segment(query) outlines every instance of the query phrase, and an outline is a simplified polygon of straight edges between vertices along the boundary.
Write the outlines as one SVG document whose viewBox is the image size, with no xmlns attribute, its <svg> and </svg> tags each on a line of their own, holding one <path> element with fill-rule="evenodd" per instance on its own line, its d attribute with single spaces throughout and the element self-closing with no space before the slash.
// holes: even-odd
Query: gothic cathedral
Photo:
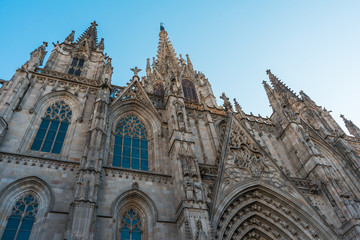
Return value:
<svg viewBox="0 0 360 240">
<path fill-rule="evenodd" d="M 45 65 L 41 68 L 46 52 L 47 42 L 30 53 L 30 59 L 7 81 L 1 80 L 0 99 L 0 239 L 5 240 L 76 240 L 148 240 L 200 240 L 255 239 L 314 240 L 360 239 L 360 129 L 351 121 L 342 116 L 349 131 L 354 136 L 347 136 L 325 108 L 319 106 L 303 92 L 294 93 L 268 69 L 269 83 L 263 82 L 273 112 L 270 118 L 246 114 L 234 98 L 234 107 L 224 92 L 221 97 L 224 105 L 218 105 L 210 84 L 204 74 L 194 69 L 189 57 L 176 54 L 164 28 L 160 29 L 157 56 L 148 61 L 143 75 L 137 67 L 132 68 L 133 76 L 126 86 L 111 85 L 113 68 L 110 57 L 104 54 L 104 39 L 97 41 L 97 25 L 94 21 L 78 39 L 74 40 L 74 31 L 61 43 L 56 43 Z"/>
</svg>

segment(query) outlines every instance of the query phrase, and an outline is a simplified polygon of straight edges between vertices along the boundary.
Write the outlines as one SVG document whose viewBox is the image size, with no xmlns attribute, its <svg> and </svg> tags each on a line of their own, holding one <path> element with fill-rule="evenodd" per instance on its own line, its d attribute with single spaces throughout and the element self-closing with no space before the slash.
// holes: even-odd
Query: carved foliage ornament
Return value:
<svg viewBox="0 0 360 240">
<path fill-rule="evenodd" d="M 242 144 L 240 148 L 235 149 L 231 149 L 232 155 L 233 153 L 234 161 L 235 165 L 240 168 L 246 169 L 254 176 L 260 176 L 261 172 L 266 170 L 268 168 L 267 167 L 263 161 L 264 157 L 260 152 L 256 152 L 251 150 L 247 145 L 243 144 Z"/>
</svg>

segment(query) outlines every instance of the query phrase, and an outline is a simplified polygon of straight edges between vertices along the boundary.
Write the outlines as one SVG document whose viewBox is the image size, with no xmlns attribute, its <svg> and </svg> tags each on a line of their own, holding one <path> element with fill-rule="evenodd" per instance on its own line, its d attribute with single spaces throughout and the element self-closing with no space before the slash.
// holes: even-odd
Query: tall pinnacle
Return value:
<svg viewBox="0 0 360 240">
<path fill-rule="evenodd" d="M 270 104 L 273 109 L 275 109 L 276 105 L 276 98 L 274 94 L 272 89 L 271 88 L 267 83 L 266 81 L 261 82 L 263 83 L 265 90 L 269 100 Z"/>
<path fill-rule="evenodd" d="M 164 26 L 161 23 L 160 27 L 160 31 L 159 35 L 160 39 L 159 38 L 158 52 L 157 59 L 158 57 L 158 62 L 166 61 L 164 60 L 168 57 L 173 60 L 177 62 L 177 59 L 175 51 L 168 37 L 168 33 L 165 30 Z"/>
<path fill-rule="evenodd" d="M 86 29 L 84 33 L 77 39 L 76 44 L 80 45 L 84 43 L 86 41 L 90 49 L 95 50 L 97 45 L 97 25 L 95 20 L 94 22 L 92 22 L 90 27 Z"/>
<path fill-rule="evenodd" d="M 269 77 L 270 82 L 276 92 L 280 93 L 289 98 L 292 98 L 296 100 L 300 100 L 298 96 L 280 80 L 273 74 L 271 72 L 269 68 L 266 72 Z"/>
<path fill-rule="evenodd" d="M 355 137 L 360 139 L 360 130 L 352 121 L 345 118 L 344 115 L 341 114 L 340 117 L 343 119 L 346 126 L 350 133 L 351 134 Z"/>
</svg>

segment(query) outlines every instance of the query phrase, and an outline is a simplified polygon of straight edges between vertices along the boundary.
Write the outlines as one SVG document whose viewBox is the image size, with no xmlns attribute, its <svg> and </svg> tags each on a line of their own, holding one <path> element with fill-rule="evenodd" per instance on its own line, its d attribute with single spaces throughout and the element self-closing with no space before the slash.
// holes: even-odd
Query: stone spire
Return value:
<svg viewBox="0 0 360 240">
<path fill-rule="evenodd" d="M 269 68 L 266 72 L 269 77 L 271 84 L 276 92 L 283 96 L 288 100 L 293 100 L 293 102 L 299 101 L 300 100 L 298 96 L 287 86 L 273 74 L 272 74 L 270 69 Z"/>
<path fill-rule="evenodd" d="M 47 42 L 43 42 L 43 44 L 32 52 L 30 54 L 30 58 L 22 67 L 23 69 L 33 71 L 38 67 L 42 65 L 44 58 L 47 52 L 45 50 L 47 46 Z"/>
<path fill-rule="evenodd" d="M 237 101 L 235 97 L 233 100 L 234 100 L 235 110 L 239 113 L 243 115 L 244 113 L 241 106 Z"/>
<path fill-rule="evenodd" d="M 344 115 L 341 114 L 340 116 L 344 121 L 345 124 L 347 128 L 350 133 L 351 134 L 355 137 L 360 139 L 360 131 L 359 127 L 356 126 L 352 121 L 345 118 Z"/>
<path fill-rule="evenodd" d="M 309 105 L 317 106 L 315 102 L 306 94 L 301 90 L 300 93 L 299 91 L 301 97 L 303 101 Z"/>
<path fill-rule="evenodd" d="M 67 44 L 69 44 L 73 43 L 74 39 L 74 36 L 75 32 L 73 29 L 72 31 L 67 37 L 64 42 Z"/>
<path fill-rule="evenodd" d="M 95 20 L 94 22 L 92 22 L 90 27 L 87 29 L 85 31 L 81 36 L 77 39 L 76 44 L 80 46 L 85 42 L 87 42 L 88 45 L 91 50 L 96 50 L 97 44 L 97 25 Z"/>
<path fill-rule="evenodd" d="M 192 70 L 193 70 L 193 66 L 188 54 L 186 54 L 187 62 L 188 67 Z"/>
<path fill-rule="evenodd" d="M 149 77 L 151 76 L 151 71 L 150 60 L 151 59 L 147 58 L 146 71 L 146 76 Z"/>
<path fill-rule="evenodd" d="M 159 63 L 165 62 L 166 59 L 169 58 L 176 63 L 178 62 L 175 51 L 169 39 L 168 34 L 165 30 L 165 29 L 161 24 L 161 30 L 159 34 L 159 42 L 158 49 L 157 54 L 158 52 L 157 58 Z"/>
<path fill-rule="evenodd" d="M 104 38 L 101 38 L 101 40 L 99 44 L 97 46 L 97 51 L 98 51 L 102 52 L 104 49 Z"/>
<path fill-rule="evenodd" d="M 264 81 L 262 82 L 264 87 L 270 103 L 270 105 L 273 109 L 274 110 L 275 110 L 277 105 L 276 102 L 277 104 L 276 98 L 273 92 L 273 90 L 268 84 L 266 81 Z"/>
</svg>

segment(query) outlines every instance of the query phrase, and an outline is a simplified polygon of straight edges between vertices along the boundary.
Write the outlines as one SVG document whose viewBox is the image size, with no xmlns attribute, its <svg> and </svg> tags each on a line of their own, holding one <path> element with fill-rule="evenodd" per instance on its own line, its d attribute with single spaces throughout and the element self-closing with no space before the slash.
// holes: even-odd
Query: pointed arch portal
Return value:
<svg viewBox="0 0 360 240">
<path fill-rule="evenodd" d="M 296 205 L 268 189 L 261 188 L 250 188 L 234 197 L 229 202 L 222 211 L 217 213 L 216 222 L 216 235 L 217 239 L 227 240 L 236 239 L 284 239 L 288 240 L 297 239 L 307 240 L 326 239 L 332 239 L 330 234 L 320 227 L 313 218 L 302 211 Z"/>
</svg>

